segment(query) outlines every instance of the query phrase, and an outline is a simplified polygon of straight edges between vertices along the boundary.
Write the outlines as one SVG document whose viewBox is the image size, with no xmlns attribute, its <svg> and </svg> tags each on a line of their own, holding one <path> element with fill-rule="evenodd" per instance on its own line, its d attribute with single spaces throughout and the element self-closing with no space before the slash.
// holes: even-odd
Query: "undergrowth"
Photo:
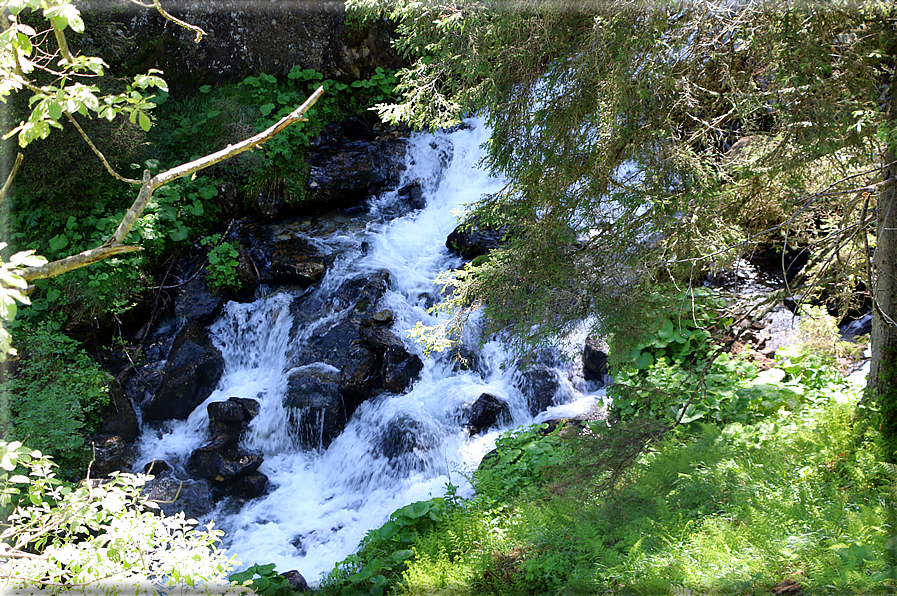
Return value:
<svg viewBox="0 0 897 596">
<path fill-rule="evenodd" d="M 754 371 L 734 379 L 731 398 L 740 400 L 737 416 L 703 415 L 670 430 L 669 420 L 629 416 L 611 425 L 601 420 L 579 429 L 533 427 L 505 434 L 472 478 L 477 495 L 469 500 L 450 498 L 417 503 L 397 512 L 387 525 L 368 534 L 357 553 L 338 565 L 322 582 L 322 594 L 472 595 L 598 594 L 641 595 L 721 594 L 760 595 L 792 585 L 804 594 L 892 594 L 895 588 L 894 571 L 889 562 L 890 511 L 895 504 L 895 478 L 881 457 L 878 432 L 859 404 L 863 387 L 842 378 L 824 354 L 798 346 L 780 350 L 771 373 Z M 406 519 L 408 511 L 425 511 L 422 522 Z M 400 542 L 393 539 L 396 525 L 403 526 Z M 737 360 L 739 370 L 754 365 Z M 722 368 L 736 361 L 723 359 Z"/>
</svg>

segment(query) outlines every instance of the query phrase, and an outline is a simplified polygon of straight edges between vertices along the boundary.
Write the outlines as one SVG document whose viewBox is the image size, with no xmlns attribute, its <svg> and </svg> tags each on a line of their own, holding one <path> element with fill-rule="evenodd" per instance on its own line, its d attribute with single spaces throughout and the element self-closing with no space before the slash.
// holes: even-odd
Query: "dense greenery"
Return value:
<svg viewBox="0 0 897 596">
<path fill-rule="evenodd" d="M 89 460 L 90 452 L 84 438 L 95 432 L 103 407 L 109 403 L 109 385 L 112 378 L 80 347 L 79 343 L 58 332 L 58 328 L 49 323 L 32 325 L 18 325 L 14 333 L 21 346 L 20 357 L 11 378 L 2 386 L 3 414 L 9 417 L 3 421 L 3 438 L 27 441 L 29 446 L 48 454 L 61 466 L 63 474 L 68 478 L 82 476 Z"/>
<path fill-rule="evenodd" d="M 228 581 L 226 575 L 235 562 L 217 547 L 219 533 L 210 526 L 197 531 L 195 520 L 186 520 L 183 513 L 173 516 L 159 515 L 158 505 L 146 500 L 140 491 L 148 477 L 124 474 L 102 483 L 93 482 L 72 486 L 58 480 L 52 459 L 17 442 L 0 442 L 0 510 L 5 521 L 0 527 L 1 560 L 0 571 L 6 589 L 18 593 L 34 593 L 36 588 L 47 594 L 128 595 L 168 593 L 217 594 L 248 594 L 249 590 Z"/>
<path fill-rule="evenodd" d="M 414 64 L 399 72 L 400 101 L 380 106 L 381 116 L 423 127 L 444 126 L 471 112 L 482 112 L 493 129 L 486 165 L 511 179 L 506 189 L 471 206 L 474 219 L 509 229 L 504 246 L 491 252 L 490 257 L 439 279 L 452 295 L 448 307 L 462 322 L 472 309 L 482 308 L 492 328 L 537 343 L 556 339 L 590 316 L 599 335 L 611 338 L 612 358 L 620 365 L 655 327 L 654 314 L 678 310 L 682 288 L 694 287 L 704 274 L 764 247 L 800 246 L 811 258 L 803 274 L 791 279 L 788 290 L 809 300 L 820 292 L 833 312 L 871 299 L 876 302 L 870 394 L 881 407 L 892 445 L 897 446 L 897 397 L 892 390 L 897 338 L 892 301 L 893 225 L 884 219 L 895 212 L 895 104 L 892 95 L 897 57 L 894 4 L 890 2 L 770 2 L 709 5 L 675 1 L 619 4 L 600 1 L 529 0 L 513 2 L 471 1 L 448 6 L 440 2 L 354 0 L 349 4 L 369 13 L 385 13 L 400 22 L 398 46 Z"/>
<path fill-rule="evenodd" d="M 854 416 L 863 387 L 846 381 L 834 369 L 830 358 L 823 361 L 804 345 L 781 351 L 775 367 L 751 387 L 760 399 L 745 402 L 738 422 L 716 424 L 695 420 L 661 436 L 661 424 L 633 418 L 610 427 L 604 422 L 548 431 L 536 426 L 504 435 L 472 478 L 478 494 L 471 500 L 438 499 L 412 504 L 396 512 L 386 525 L 369 533 L 357 553 L 337 566 L 324 583 L 323 594 L 764 594 L 782 582 L 794 582 L 806 594 L 892 594 L 895 580 L 888 529 L 895 496 L 894 470 L 883 463 L 879 434 Z M 790 401 L 778 399 L 784 393 L 801 398 Z"/>
</svg>

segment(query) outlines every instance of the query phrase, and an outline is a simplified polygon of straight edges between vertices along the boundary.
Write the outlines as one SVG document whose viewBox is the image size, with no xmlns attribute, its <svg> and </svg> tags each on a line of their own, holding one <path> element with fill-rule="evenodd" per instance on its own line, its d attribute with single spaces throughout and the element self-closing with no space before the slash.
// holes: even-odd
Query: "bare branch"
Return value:
<svg viewBox="0 0 897 596">
<path fill-rule="evenodd" d="M 19 169 L 24 158 L 23 154 L 18 153 L 12 168 L 2 188 L 0 188 L 0 204 L 4 199 Z"/>
<path fill-rule="evenodd" d="M 292 123 L 308 120 L 303 116 L 324 93 L 324 87 L 319 87 L 302 105 L 267 129 L 241 142 L 193 161 L 160 173 L 150 178 L 150 171 L 145 171 L 141 187 L 137 197 L 124 216 L 112 237 L 101 246 L 55 261 L 38 266 L 26 268 L 16 273 L 27 281 L 53 277 L 115 255 L 142 250 L 139 246 L 121 244 L 149 202 L 154 191 L 163 185 L 223 161 L 251 149 L 259 147 Z"/>
<path fill-rule="evenodd" d="M 78 123 L 70 112 L 66 111 L 65 114 L 68 119 L 78 131 L 82 137 L 102 162 L 108 173 L 120 181 L 132 184 L 141 184 L 139 180 L 125 178 L 117 173 L 108 162 L 103 154 L 94 144 Z"/>
<path fill-rule="evenodd" d="M 146 8 L 151 8 L 155 7 L 164 18 L 180 26 L 190 30 L 196 33 L 195 43 L 199 43 L 203 37 L 208 34 L 204 30 L 197 26 L 185 22 L 173 16 L 161 7 L 159 0 L 152 0 L 152 3 L 146 4 L 138 0 L 129 0 L 133 3 Z"/>
</svg>

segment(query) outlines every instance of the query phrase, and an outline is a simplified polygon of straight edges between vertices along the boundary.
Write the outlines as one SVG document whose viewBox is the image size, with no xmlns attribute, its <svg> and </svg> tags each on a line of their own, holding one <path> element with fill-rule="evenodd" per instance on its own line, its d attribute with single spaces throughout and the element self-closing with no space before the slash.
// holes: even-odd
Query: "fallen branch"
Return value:
<svg viewBox="0 0 897 596">
<path fill-rule="evenodd" d="M 139 192 L 137 197 L 122 219 L 113 236 L 102 245 L 65 258 L 17 271 L 16 274 L 28 281 L 53 277 L 116 255 L 142 250 L 139 246 L 121 244 L 148 204 L 155 190 L 170 182 L 221 162 L 248 150 L 259 147 L 290 125 L 296 122 L 308 121 L 304 115 L 324 93 L 324 87 L 319 87 L 302 105 L 267 129 L 235 145 L 230 145 L 219 151 L 152 176 L 149 171 L 145 171 Z"/>
</svg>

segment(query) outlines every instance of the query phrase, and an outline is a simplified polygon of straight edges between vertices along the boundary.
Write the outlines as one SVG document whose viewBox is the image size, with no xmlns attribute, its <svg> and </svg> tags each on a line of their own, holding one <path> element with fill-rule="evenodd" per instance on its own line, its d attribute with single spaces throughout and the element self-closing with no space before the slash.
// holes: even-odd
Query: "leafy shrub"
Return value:
<svg viewBox="0 0 897 596">
<path fill-rule="evenodd" d="M 241 287 L 241 281 L 237 275 L 240 253 L 234 245 L 228 242 L 220 242 L 220 235 L 217 234 L 200 240 L 200 245 L 214 245 L 209 252 L 207 257 L 208 261 L 206 280 L 209 289 L 216 293 L 237 290 Z"/>
<path fill-rule="evenodd" d="M 434 498 L 427 501 L 416 502 L 395 511 L 384 525 L 367 533 L 360 545 L 358 552 L 339 563 L 323 582 L 322 590 L 323 594 L 340 594 L 344 596 L 383 595 L 390 584 L 397 582 L 407 562 L 413 558 L 414 553 L 411 547 L 421 535 L 433 530 L 445 517 L 453 505 L 452 499 Z"/>
<path fill-rule="evenodd" d="M 518 429 L 506 432 L 496 442 L 496 450 L 484 460 L 474 476 L 478 492 L 485 498 L 500 502 L 517 495 L 537 485 L 545 479 L 543 472 L 545 467 L 561 463 L 570 453 L 569 446 L 565 444 L 560 435 L 561 426 L 545 437 L 541 432 L 548 427 L 544 423 L 540 425 L 532 425 L 524 429 Z"/>
<path fill-rule="evenodd" d="M 6 587 L 26 593 L 69 594 L 139 594 L 170 593 L 177 588 L 183 593 L 206 594 L 247 594 L 245 587 L 230 585 L 225 576 L 235 562 L 216 546 L 221 532 L 213 530 L 211 523 L 202 531 L 197 531 L 195 520 L 186 520 L 183 512 L 171 517 L 157 514 L 158 506 L 142 497 L 140 490 L 148 476 L 121 474 L 104 483 L 92 482 L 71 486 L 57 480 L 55 464 L 49 457 L 15 442 L 0 442 L 0 508 L 9 513 L 7 523 L 0 534 L 0 546 L 3 550 L 0 569 Z"/>
<path fill-rule="evenodd" d="M 275 572 L 275 564 L 262 565 L 256 564 L 248 568 L 244 571 L 232 574 L 227 578 L 232 582 L 252 588 L 253 593 L 259 596 L 292 596 L 293 590 L 291 589 L 289 580 Z"/>
<path fill-rule="evenodd" d="M 15 330 L 16 343 L 20 348 L 20 359 L 5 387 L 12 415 L 10 427 L 6 429 L 5 438 L 13 438 L 24 441 L 50 455 L 61 464 L 64 476 L 73 477 L 83 474 L 89 453 L 85 444 L 85 437 L 96 430 L 101 410 L 109 401 L 108 391 L 111 378 L 76 342 L 58 331 L 57 327 L 50 322 L 35 325 L 19 324 Z"/>
</svg>

